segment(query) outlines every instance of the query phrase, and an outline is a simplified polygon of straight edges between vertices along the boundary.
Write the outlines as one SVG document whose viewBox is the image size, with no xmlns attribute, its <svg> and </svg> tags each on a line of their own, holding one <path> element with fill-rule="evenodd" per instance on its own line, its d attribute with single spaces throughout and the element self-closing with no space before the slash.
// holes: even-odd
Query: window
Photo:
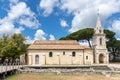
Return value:
<svg viewBox="0 0 120 80">
<path fill-rule="evenodd" d="M 102 30 L 99 30 L 100 33 L 102 33 Z"/>
<path fill-rule="evenodd" d="M 102 38 L 100 38 L 100 45 L 102 45 Z"/>
<path fill-rule="evenodd" d="M 72 56 L 75 57 L 76 55 L 76 53 L 74 52 L 72 52 Z"/>
<path fill-rule="evenodd" d="M 65 55 L 65 51 L 64 50 L 63 55 Z"/>
<path fill-rule="evenodd" d="M 88 60 L 88 56 L 86 56 L 86 60 Z"/>
<path fill-rule="evenodd" d="M 39 64 L 39 55 L 36 55 L 35 58 L 35 64 Z"/>
<path fill-rule="evenodd" d="M 49 57 L 52 57 L 53 55 L 53 53 L 51 52 L 49 52 Z"/>
</svg>

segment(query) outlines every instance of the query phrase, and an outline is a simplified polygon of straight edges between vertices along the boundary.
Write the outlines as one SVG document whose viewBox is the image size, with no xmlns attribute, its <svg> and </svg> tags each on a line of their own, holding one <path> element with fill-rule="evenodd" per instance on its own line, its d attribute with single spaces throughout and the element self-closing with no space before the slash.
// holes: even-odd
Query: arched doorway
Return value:
<svg viewBox="0 0 120 80">
<path fill-rule="evenodd" d="M 39 55 L 36 55 L 35 58 L 35 64 L 39 64 Z"/>
<path fill-rule="evenodd" d="M 99 56 L 99 63 L 104 63 L 104 56 L 105 55 L 101 54 Z"/>
</svg>

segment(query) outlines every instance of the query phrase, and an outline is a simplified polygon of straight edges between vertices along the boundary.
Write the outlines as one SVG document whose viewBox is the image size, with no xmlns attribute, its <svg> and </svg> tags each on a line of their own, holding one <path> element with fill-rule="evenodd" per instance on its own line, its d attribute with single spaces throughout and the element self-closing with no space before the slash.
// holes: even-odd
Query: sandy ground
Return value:
<svg viewBox="0 0 120 80">
<path fill-rule="evenodd" d="M 114 75 L 110 77 L 106 77 L 101 75 L 92 74 L 94 75 L 60 75 L 46 74 L 19 74 L 12 76 L 5 80 L 120 80 L 120 75 Z"/>
</svg>

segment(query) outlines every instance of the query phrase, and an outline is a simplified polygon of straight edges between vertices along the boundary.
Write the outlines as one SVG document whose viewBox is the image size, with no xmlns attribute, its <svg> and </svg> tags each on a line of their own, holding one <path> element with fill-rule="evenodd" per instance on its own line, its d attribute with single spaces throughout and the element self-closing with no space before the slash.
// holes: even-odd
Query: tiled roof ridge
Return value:
<svg viewBox="0 0 120 80">
<path fill-rule="evenodd" d="M 46 40 L 42 41 L 40 40 L 38 41 L 39 40 L 36 41 L 27 48 L 30 49 L 35 49 L 33 50 L 38 49 L 42 50 L 49 49 L 55 49 L 53 50 L 60 49 L 91 49 L 89 47 L 81 46 L 80 46 L 79 42 L 78 42 L 75 40 L 65 40 L 59 41 L 61 40 L 57 41 L 56 40 L 52 41 L 44 41 Z"/>
<path fill-rule="evenodd" d="M 45 40 L 37 40 L 32 44 L 35 45 L 79 45 L 79 43 L 75 40 L 47 40 L 49 41 Z"/>
</svg>

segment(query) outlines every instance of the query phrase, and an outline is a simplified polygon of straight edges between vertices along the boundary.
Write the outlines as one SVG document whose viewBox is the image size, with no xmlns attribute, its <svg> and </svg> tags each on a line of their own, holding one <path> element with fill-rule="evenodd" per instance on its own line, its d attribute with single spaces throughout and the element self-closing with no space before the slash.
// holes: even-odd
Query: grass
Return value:
<svg viewBox="0 0 120 80">
<path fill-rule="evenodd" d="M 101 75 L 96 74 L 98 75 L 95 74 L 91 75 L 60 75 L 46 74 L 16 74 L 6 79 L 7 80 L 120 80 L 120 75 L 115 75 L 110 77 L 106 77 Z"/>
<path fill-rule="evenodd" d="M 56 75 L 50 74 L 52 75 L 48 74 L 16 74 L 6 79 L 7 80 L 120 80 L 120 75 L 115 75 L 110 77 L 106 77 L 101 75 L 96 74 L 98 75 L 95 74 L 91 75 Z"/>
</svg>

